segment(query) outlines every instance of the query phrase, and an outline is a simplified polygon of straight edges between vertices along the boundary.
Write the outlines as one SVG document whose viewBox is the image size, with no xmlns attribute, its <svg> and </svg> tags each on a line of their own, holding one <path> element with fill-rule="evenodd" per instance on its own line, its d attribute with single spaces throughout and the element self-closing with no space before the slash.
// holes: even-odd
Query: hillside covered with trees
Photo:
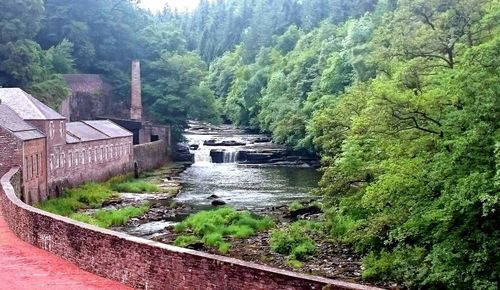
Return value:
<svg viewBox="0 0 500 290">
<path fill-rule="evenodd" d="M 166 7 L 158 16 L 137 8 L 132 0 L 17 0 L 0 2 L 0 86 L 21 86 L 54 106 L 68 94 L 61 73 L 101 73 L 114 85 L 116 98 L 128 99 L 130 60 L 137 58 L 143 62 L 143 96 L 145 104 L 156 121 L 172 124 L 180 133 L 188 119 L 230 123 L 272 134 L 275 141 L 321 157 L 323 177 L 316 193 L 326 200 L 331 239 L 354 247 L 363 257 L 364 278 L 382 281 L 395 281 L 404 287 L 416 289 L 499 289 L 500 275 L 500 1 L 494 0 L 238 0 L 200 1 L 199 7 L 191 12 L 179 12 Z"/>
</svg>

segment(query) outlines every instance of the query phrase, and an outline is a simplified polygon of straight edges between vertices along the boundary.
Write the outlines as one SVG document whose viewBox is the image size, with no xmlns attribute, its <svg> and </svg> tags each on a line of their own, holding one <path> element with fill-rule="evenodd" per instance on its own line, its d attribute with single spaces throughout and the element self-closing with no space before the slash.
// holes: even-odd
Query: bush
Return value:
<svg viewBox="0 0 500 290">
<path fill-rule="evenodd" d="M 305 261 L 316 252 L 316 245 L 314 241 L 309 235 L 321 233 L 323 229 L 323 223 L 306 221 L 299 221 L 292 224 L 285 229 L 272 231 L 270 243 L 273 251 L 283 255 L 287 255 L 292 260 L 301 261 Z"/>
<path fill-rule="evenodd" d="M 255 234 L 256 232 L 265 230 L 274 226 L 274 222 L 269 217 L 259 218 L 252 216 L 249 212 L 243 211 L 237 211 L 231 208 L 226 207 L 215 210 L 207 211 L 202 211 L 192 215 L 182 222 L 176 225 L 175 229 L 178 233 L 189 232 L 193 234 L 197 241 L 200 240 L 206 245 L 213 248 L 217 248 L 220 253 L 227 253 L 230 248 L 230 244 L 224 239 L 228 237 L 241 238 L 247 238 Z M 185 236 L 180 236 L 176 241 L 176 245 L 185 245 Z"/>
<path fill-rule="evenodd" d="M 182 235 L 177 237 L 174 243 L 176 246 L 185 247 L 192 244 L 196 243 L 200 241 L 196 236 L 190 235 Z"/>
<path fill-rule="evenodd" d="M 300 209 L 304 208 L 304 205 L 297 201 L 294 201 L 294 202 L 290 204 L 288 208 L 289 208 L 289 211 L 296 211 Z"/>
</svg>

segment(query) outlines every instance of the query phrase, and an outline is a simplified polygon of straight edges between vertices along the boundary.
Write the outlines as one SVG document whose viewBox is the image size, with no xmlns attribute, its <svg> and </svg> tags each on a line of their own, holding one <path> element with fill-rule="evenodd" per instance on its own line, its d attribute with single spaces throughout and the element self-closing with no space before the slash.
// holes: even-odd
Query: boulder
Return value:
<svg viewBox="0 0 500 290">
<path fill-rule="evenodd" d="M 210 154 L 212 160 L 212 163 L 224 163 L 224 150 L 212 150 L 211 149 Z"/>
<path fill-rule="evenodd" d="M 225 202 L 221 200 L 213 200 L 211 204 L 214 206 L 221 206 L 226 205 L 226 202 Z"/>
</svg>

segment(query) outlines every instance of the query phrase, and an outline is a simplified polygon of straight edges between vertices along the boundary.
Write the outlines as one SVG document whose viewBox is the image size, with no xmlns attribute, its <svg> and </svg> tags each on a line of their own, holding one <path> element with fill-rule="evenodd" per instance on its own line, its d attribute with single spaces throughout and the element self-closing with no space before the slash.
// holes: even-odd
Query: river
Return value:
<svg viewBox="0 0 500 290">
<path fill-rule="evenodd" d="M 249 134 L 242 130 L 236 129 L 229 126 L 208 127 L 192 125 L 190 130 L 186 132 L 185 137 L 194 154 L 194 164 L 183 172 L 179 178 L 184 187 L 175 199 L 179 202 L 195 209 L 204 209 L 212 207 L 213 198 L 239 209 L 257 210 L 267 207 L 286 205 L 296 200 L 304 200 L 310 196 L 310 192 L 318 183 L 320 176 L 318 171 L 304 164 L 278 162 L 261 164 L 253 162 L 248 164 L 238 161 L 240 152 L 245 151 L 260 152 L 272 150 L 278 152 L 282 151 L 286 148 L 268 141 L 269 137 L 257 134 Z M 210 154 L 214 151 L 223 151 L 223 163 L 213 163 Z M 230 144 L 233 146 L 206 146 L 207 141 L 216 144 Z"/>
</svg>

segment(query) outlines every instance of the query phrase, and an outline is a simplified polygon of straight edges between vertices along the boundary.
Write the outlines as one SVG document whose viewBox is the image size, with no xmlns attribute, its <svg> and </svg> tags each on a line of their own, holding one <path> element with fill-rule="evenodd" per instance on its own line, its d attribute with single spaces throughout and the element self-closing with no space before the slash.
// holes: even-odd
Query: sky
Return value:
<svg viewBox="0 0 500 290">
<path fill-rule="evenodd" d="M 199 0 L 141 0 L 140 6 L 147 9 L 151 10 L 153 12 L 157 12 L 161 11 L 165 4 L 167 4 L 173 9 L 178 9 L 179 11 L 183 11 L 187 9 L 192 10 L 198 6 Z"/>
</svg>

